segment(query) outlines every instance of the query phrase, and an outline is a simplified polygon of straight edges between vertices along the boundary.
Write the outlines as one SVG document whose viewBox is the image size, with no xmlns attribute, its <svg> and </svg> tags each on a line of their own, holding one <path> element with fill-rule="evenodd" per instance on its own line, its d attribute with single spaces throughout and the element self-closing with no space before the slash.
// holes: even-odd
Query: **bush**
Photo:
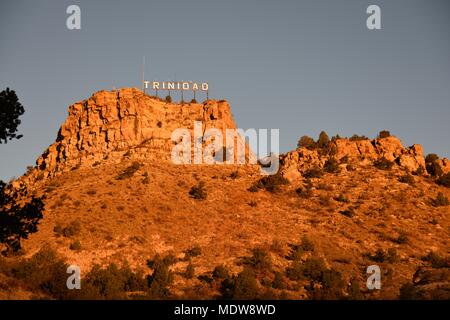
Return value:
<svg viewBox="0 0 450 320">
<path fill-rule="evenodd" d="M 354 209 L 352 208 L 348 208 L 348 209 L 340 211 L 339 213 L 340 213 L 345 216 L 351 218 L 355 215 Z"/>
<path fill-rule="evenodd" d="M 304 188 L 300 187 L 295 190 L 295 191 L 298 196 L 302 198 L 309 198 L 313 196 L 313 192 L 312 192 L 311 188 Z"/>
<path fill-rule="evenodd" d="M 272 268 L 272 261 L 270 256 L 268 252 L 264 249 L 258 248 L 256 248 L 252 250 L 252 256 L 244 259 L 244 264 L 249 265 L 254 268 L 260 270 L 267 270 Z"/>
<path fill-rule="evenodd" d="M 443 173 L 442 168 L 438 165 L 437 160 L 439 160 L 439 157 L 435 154 L 428 154 L 425 159 L 426 166 L 426 170 L 430 175 L 434 177 L 441 176 Z"/>
<path fill-rule="evenodd" d="M 162 259 L 158 254 L 155 258 L 147 263 L 154 271 L 152 275 L 147 278 L 149 288 L 148 293 L 149 298 L 154 299 L 166 299 L 170 296 L 170 292 L 168 287 L 173 281 L 173 274 L 170 270 L 170 265 L 174 263 L 174 257 L 169 255 Z"/>
<path fill-rule="evenodd" d="M 269 175 L 265 176 L 258 181 L 251 187 L 250 187 L 249 191 L 251 191 L 255 189 L 264 189 L 269 192 L 273 193 L 277 192 L 280 188 L 280 186 L 289 184 L 289 181 L 280 174 L 276 174 L 272 175 Z"/>
<path fill-rule="evenodd" d="M 69 248 L 70 250 L 74 250 L 76 251 L 81 250 L 81 245 L 80 240 L 79 242 L 78 240 L 70 244 Z"/>
<path fill-rule="evenodd" d="M 316 146 L 319 148 L 325 148 L 328 144 L 330 140 L 328 136 L 325 131 L 321 131 L 319 135 L 318 142 L 317 140 Z"/>
<path fill-rule="evenodd" d="M 185 257 L 188 259 L 192 257 L 195 257 L 201 255 L 201 250 L 200 246 L 197 245 L 190 248 L 185 251 Z"/>
<path fill-rule="evenodd" d="M 272 285 L 273 288 L 283 290 L 287 288 L 287 285 L 285 280 L 283 274 L 279 272 L 275 272 L 274 275 L 274 279 L 271 285 Z"/>
<path fill-rule="evenodd" d="M 403 285 L 402 285 L 400 289 L 400 293 L 399 298 L 401 300 L 416 300 L 421 299 L 421 296 L 419 292 L 415 286 L 411 283 L 407 283 Z"/>
<path fill-rule="evenodd" d="M 315 247 L 313 242 L 305 235 L 302 238 L 300 246 L 305 251 L 314 251 L 314 249 Z"/>
<path fill-rule="evenodd" d="M 299 148 L 304 147 L 309 149 L 313 149 L 315 147 L 315 143 L 314 139 L 308 136 L 302 136 L 299 140 L 297 144 L 298 149 Z"/>
<path fill-rule="evenodd" d="M 377 249 L 374 255 L 368 255 L 369 259 L 375 262 L 381 263 L 386 262 L 393 263 L 397 261 L 398 257 L 397 252 L 395 248 L 390 248 L 386 251 L 382 250 L 384 249 L 378 248 L 380 249 Z"/>
<path fill-rule="evenodd" d="M 436 207 L 443 206 L 448 206 L 450 203 L 449 199 L 441 192 L 440 191 L 435 199 L 431 199 L 431 202 L 432 206 Z"/>
<path fill-rule="evenodd" d="M 450 188 L 450 172 L 449 172 L 444 175 L 440 176 L 436 181 L 437 184 L 440 185 Z"/>
<path fill-rule="evenodd" d="M 226 279 L 230 277 L 230 274 L 227 268 L 223 265 L 219 265 L 214 268 L 212 275 L 215 279 Z"/>
<path fill-rule="evenodd" d="M 232 290 L 232 298 L 239 300 L 252 300 L 258 298 L 258 286 L 255 274 L 253 270 L 249 268 L 244 268 L 242 272 L 239 273 L 234 282 Z"/>
<path fill-rule="evenodd" d="M 339 194 L 339 196 L 335 197 L 334 200 L 340 202 L 344 203 L 348 203 L 349 201 L 343 194 Z"/>
<path fill-rule="evenodd" d="M 378 159 L 373 163 L 376 168 L 383 170 L 391 170 L 394 164 L 394 162 L 388 160 L 384 157 Z"/>
<path fill-rule="evenodd" d="M 64 237 L 70 237 L 79 235 L 79 234 L 81 231 L 81 222 L 78 220 L 74 220 L 67 226 L 63 229 L 62 233 Z"/>
<path fill-rule="evenodd" d="M 312 178 L 318 178 L 322 177 L 323 173 L 323 171 L 320 167 L 316 166 L 312 168 L 303 173 L 303 175 L 304 177 L 309 179 Z"/>
<path fill-rule="evenodd" d="M 195 275 L 195 268 L 192 263 L 189 263 L 187 267 L 186 268 L 185 274 L 184 275 L 186 279 L 192 279 Z"/>
<path fill-rule="evenodd" d="M 190 197 L 195 199 L 198 200 L 205 200 L 207 197 L 207 193 L 204 182 L 202 181 L 200 181 L 197 185 L 192 187 L 189 192 Z"/>
<path fill-rule="evenodd" d="M 168 95 L 165 97 L 165 101 L 168 103 L 172 103 L 172 99 L 170 95 Z"/>
<path fill-rule="evenodd" d="M 286 271 L 286 274 L 289 279 L 294 280 L 310 279 L 311 280 L 320 281 L 322 276 L 322 272 L 326 270 L 325 264 L 323 259 L 318 258 L 310 257 L 303 263 L 298 260 L 294 260 L 291 265 Z"/>
<path fill-rule="evenodd" d="M 125 170 L 115 178 L 118 180 L 123 180 L 129 178 L 131 178 L 142 166 L 142 164 L 138 162 L 133 162 L 133 164 L 125 169 Z"/>
<path fill-rule="evenodd" d="M 353 136 L 349 138 L 350 141 L 354 141 L 369 140 L 369 138 L 363 135 L 361 136 L 354 134 Z"/>
<path fill-rule="evenodd" d="M 402 176 L 401 175 L 398 179 L 399 182 L 404 183 L 411 185 L 414 185 L 415 181 L 414 182 L 414 178 L 411 174 L 407 173 Z"/>
<path fill-rule="evenodd" d="M 380 131 L 378 135 L 378 138 L 381 139 L 386 138 L 391 136 L 390 132 L 386 130 L 382 130 L 384 131 Z"/>
<path fill-rule="evenodd" d="M 325 162 L 324 166 L 324 170 L 329 173 L 338 173 L 340 170 L 339 164 L 337 160 L 333 157 L 331 157 Z"/>
<path fill-rule="evenodd" d="M 408 237 L 406 233 L 402 231 L 403 232 L 400 232 L 398 237 L 394 240 L 395 243 L 400 244 L 404 244 L 408 242 Z"/>
<path fill-rule="evenodd" d="M 48 247 L 43 247 L 40 251 L 35 254 L 29 259 L 20 261 L 12 270 L 12 274 L 15 278 L 23 280 L 33 291 L 38 290 L 56 299 L 62 299 L 66 297 L 69 291 L 66 285 L 68 265 L 61 259 L 57 256 L 56 252 Z"/>
<path fill-rule="evenodd" d="M 115 264 L 110 264 L 105 268 L 95 265 L 86 276 L 82 285 L 83 290 L 79 290 L 82 299 L 127 299 L 127 292 L 136 291 L 143 291 L 147 289 L 147 284 L 143 275 L 141 272 L 133 272 L 128 265 L 120 268 Z"/>
<path fill-rule="evenodd" d="M 431 251 L 427 255 L 422 257 L 421 260 L 426 262 L 430 262 L 432 267 L 435 268 L 446 268 L 450 267 L 450 259 L 448 258 L 444 258 L 440 256 L 436 253 Z"/>
<path fill-rule="evenodd" d="M 195 99 L 191 99 L 190 103 L 194 103 L 192 104 L 197 103 L 197 100 Z"/>
<path fill-rule="evenodd" d="M 439 156 L 436 154 L 431 153 L 433 154 L 428 154 L 425 158 L 425 162 L 426 164 L 435 162 L 435 161 L 439 160 Z"/>
</svg>

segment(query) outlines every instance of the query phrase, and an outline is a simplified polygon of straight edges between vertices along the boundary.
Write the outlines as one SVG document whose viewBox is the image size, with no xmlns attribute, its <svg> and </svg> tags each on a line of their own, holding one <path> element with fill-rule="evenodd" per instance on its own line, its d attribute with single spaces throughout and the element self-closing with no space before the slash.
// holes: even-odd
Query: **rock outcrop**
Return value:
<svg viewBox="0 0 450 320">
<path fill-rule="evenodd" d="M 385 138 L 353 140 L 345 138 L 341 138 L 330 141 L 327 147 L 327 151 L 320 149 L 316 149 L 310 150 L 304 147 L 302 147 L 281 156 L 281 171 L 284 177 L 291 181 L 301 178 L 304 173 L 313 167 L 323 167 L 325 163 L 330 157 L 334 157 L 338 162 L 351 162 L 361 164 L 369 164 L 379 159 L 384 158 L 395 163 L 406 170 L 412 172 L 417 171 L 420 167 L 425 173 L 425 161 L 421 145 L 416 144 L 408 148 L 404 148 L 399 139 L 393 136 L 390 136 Z"/>
<path fill-rule="evenodd" d="M 103 161 L 111 161 L 120 162 L 123 157 L 146 159 L 170 160 L 171 152 L 175 143 L 171 138 L 172 132 L 177 129 L 187 129 L 194 136 L 194 121 L 200 121 L 202 134 L 209 128 L 217 128 L 226 137 L 225 129 L 236 129 L 229 103 L 225 101 L 208 100 L 202 103 L 169 103 L 153 96 L 149 96 L 134 88 L 125 88 L 115 91 L 101 91 L 94 94 L 88 99 L 81 101 L 69 106 L 68 116 L 59 131 L 55 142 L 37 160 L 37 167 L 25 176 L 30 180 L 37 180 L 53 176 L 59 173 L 81 167 L 94 165 Z M 238 144 L 243 142 L 237 139 Z"/>
</svg>

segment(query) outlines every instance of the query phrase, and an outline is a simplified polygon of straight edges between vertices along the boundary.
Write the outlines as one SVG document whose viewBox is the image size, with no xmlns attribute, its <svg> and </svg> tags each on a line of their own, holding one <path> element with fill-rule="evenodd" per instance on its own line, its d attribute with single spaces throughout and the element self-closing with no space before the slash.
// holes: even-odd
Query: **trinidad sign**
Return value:
<svg viewBox="0 0 450 320">
<path fill-rule="evenodd" d="M 149 88 L 155 91 L 158 96 L 158 90 L 166 90 L 170 93 L 172 91 L 181 91 L 182 95 L 184 91 L 193 91 L 194 95 L 194 100 L 197 91 L 201 91 L 206 92 L 207 98 L 209 93 L 209 83 L 205 82 L 181 81 L 182 82 L 176 81 L 148 81 L 144 80 L 143 83 L 144 91 Z"/>
</svg>

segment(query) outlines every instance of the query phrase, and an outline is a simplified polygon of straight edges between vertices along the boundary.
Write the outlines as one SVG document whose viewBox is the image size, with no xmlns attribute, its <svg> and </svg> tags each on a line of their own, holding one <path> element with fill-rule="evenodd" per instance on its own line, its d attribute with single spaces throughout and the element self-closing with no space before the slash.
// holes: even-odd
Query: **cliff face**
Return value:
<svg viewBox="0 0 450 320">
<path fill-rule="evenodd" d="M 219 101 L 209 100 L 201 104 L 197 103 L 182 104 L 168 103 L 157 98 L 145 95 L 139 90 L 130 88 L 111 92 L 103 91 L 96 93 L 88 99 L 75 103 L 69 107 L 69 114 L 64 124 L 60 128 L 56 142 L 49 147 L 37 161 L 38 168 L 48 175 L 52 175 L 57 172 L 66 171 L 79 166 L 92 165 L 99 161 L 121 159 L 124 154 L 134 157 L 164 160 L 170 159 L 172 146 L 171 135 L 174 130 L 180 128 L 186 128 L 193 133 L 194 121 L 201 121 L 203 126 L 202 130 L 209 128 L 217 128 L 225 135 L 225 129 L 235 129 L 235 125 L 229 104 L 225 101 Z"/>
</svg>

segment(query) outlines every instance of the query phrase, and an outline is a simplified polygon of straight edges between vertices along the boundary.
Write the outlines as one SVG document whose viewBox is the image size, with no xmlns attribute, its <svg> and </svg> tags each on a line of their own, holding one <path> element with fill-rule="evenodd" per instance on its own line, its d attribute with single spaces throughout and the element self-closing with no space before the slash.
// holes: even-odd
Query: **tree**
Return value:
<svg viewBox="0 0 450 320">
<path fill-rule="evenodd" d="M 319 148 L 323 148 L 327 146 L 330 140 L 329 141 L 329 137 L 325 131 L 321 131 L 319 135 L 319 137 L 317 143 L 317 147 Z"/>
<path fill-rule="evenodd" d="M 308 136 L 302 136 L 299 140 L 297 146 L 298 148 L 303 147 L 310 149 L 314 148 L 315 144 L 315 140 Z"/>
<path fill-rule="evenodd" d="M 39 221 L 43 217 L 42 213 L 44 209 L 43 199 L 34 197 L 28 202 L 21 205 L 17 200 L 18 194 L 12 195 L 8 194 L 5 189 L 6 185 L 3 181 L 0 180 L 0 244 L 7 246 L 1 253 L 18 252 L 21 248 L 21 239 L 27 239 L 29 234 L 36 232 Z"/>
<path fill-rule="evenodd" d="M 17 135 L 16 133 L 21 122 L 19 118 L 24 112 L 24 108 L 18 100 L 18 98 L 14 90 L 9 90 L 11 89 L 7 88 L 0 93 L 0 144 L 4 143 L 6 144 L 8 140 L 16 139 L 20 139 L 23 135 Z"/>
<path fill-rule="evenodd" d="M 380 139 L 386 138 L 391 136 L 390 131 L 386 130 L 383 130 L 379 132 L 378 137 Z"/>
</svg>

